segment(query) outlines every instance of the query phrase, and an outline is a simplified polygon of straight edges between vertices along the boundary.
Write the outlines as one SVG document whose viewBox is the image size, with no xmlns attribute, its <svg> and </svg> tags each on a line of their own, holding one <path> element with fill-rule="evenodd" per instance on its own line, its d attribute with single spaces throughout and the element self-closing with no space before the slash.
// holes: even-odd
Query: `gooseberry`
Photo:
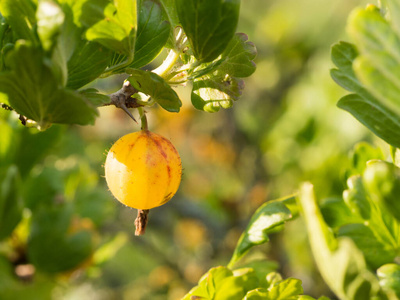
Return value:
<svg viewBox="0 0 400 300">
<path fill-rule="evenodd" d="M 177 151 L 170 141 L 160 135 L 153 133 L 148 130 L 142 130 L 122 136 L 111 148 L 107 156 L 105 166 L 105 176 L 109 189 L 116 199 L 127 206 L 141 210 L 147 210 L 165 204 L 174 196 L 178 189 L 181 179 L 182 170 L 180 157 Z"/>
</svg>

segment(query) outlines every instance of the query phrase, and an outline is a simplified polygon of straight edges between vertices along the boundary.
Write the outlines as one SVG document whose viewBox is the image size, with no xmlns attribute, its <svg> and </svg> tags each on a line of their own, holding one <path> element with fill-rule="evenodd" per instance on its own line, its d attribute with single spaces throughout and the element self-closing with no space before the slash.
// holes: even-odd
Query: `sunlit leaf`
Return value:
<svg viewBox="0 0 400 300">
<path fill-rule="evenodd" d="M 353 240 L 356 245 L 363 253 L 367 262 L 371 267 L 375 269 L 382 265 L 386 263 L 392 262 L 396 255 L 396 249 L 391 249 L 377 239 L 372 230 L 368 227 L 362 224 L 349 224 L 340 228 L 338 235 L 343 236 L 349 237 Z"/>
<path fill-rule="evenodd" d="M 282 201 L 274 201 L 272 202 L 268 202 L 262 205 L 253 215 L 246 229 L 240 238 L 236 247 L 233 255 L 229 264 L 229 267 L 233 265 L 251 248 L 269 241 L 268 234 L 276 227 L 284 223 L 292 218 L 291 212 Z M 291 199 L 294 200 L 293 196 Z"/>
<path fill-rule="evenodd" d="M 214 299 L 222 300 L 237 299 L 241 299 L 246 295 L 247 291 L 256 288 L 258 284 L 258 280 L 253 269 L 245 269 L 237 270 L 234 272 L 225 267 L 217 267 L 209 270 L 200 280 L 197 286 L 192 289 L 182 300 L 201 299 L 213 300 Z"/>
<path fill-rule="evenodd" d="M 377 270 L 377 275 L 379 279 L 379 282 L 382 287 L 385 291 L 390 291 L 395 293 L 397 297 L 400 297 L 400 265 L 396 264 L 392 263 L 394 264 L 388 264 L 384 265 Z"/>
<path fill-rule="evenodd" d="M 336 239 L 333 233 L 327 226 L 322 217 L 316 201 L 312 185 L 306 182 L 301 188 L 299 200 L 303 212 L 311 247 L 316 263 L 321 274 L 325 281 L 340 299 L 370 299 L 379 292 L 379 284 L 375 276 L 368 269 L 362 254 L 350 239 L 346 238 Z"/>
<path fill-rule="evenodd" d="M 191 99 L 193 106 L 197 109 L 209 112 L 217 112 L 221 107 L 226 109 L 231 107 L 234 101 L 238 100 L 244 87 L 243 81 L 235 78 L 225 78 L 209 76 L 204 76 L 193 82 L 193 87 L 191 95 Z"/>
<path fill-rule="evenodd" d="M 363 177 L 367 189 L 375 201 L 382 204 L 396 219 L 400 221 L 400 203 L 399 199 L 400 187 L 400 169 L 393 164 L 378 160 L 376 161 L 371 161 L 368 165 Z M 397 238 L 397 230 L 391 230 L 395 241 Z M 396 227 L 399 231 L 400 229 L 398 223 Z M 396 244 L 400 247 L 400 242 L 396 243 Z"/>
<path fill-rule="evenodd" d="M 0 11 L 1 15 L 5 17 L 8 23 L 11 25 L 12 29 L 16 34 L 18 39 L 24 39 L 33 42 L 38 41 L 34 31 L 32 29 L 36 23 L 35 12 L 36 8 L 33 2 L 29 0 L 2 0 L 0 3 Z"/>
<path fill-rule="evenodd" d="M 137 30 L 136 0 L 119 0 L 107 5 L 104 10 L 104 19 L 90 27 L 86 32 L 86 38 L 90 41 L 95 41 L 114 51 L 128 55 L 133 51 L 135 42 L 136 28 Z"/>
<path fill-rule="evenodd" d="M 345 96 L 337 102 L 339 107 L 349 112 L 362 123 L 377 135 L 395 147 L 400 147 L 400 118 L 398 114 L 376 99 L 358 80 L 352 68 L 352 63 L 358 54 L 354 46 L 348 43 L 341 42 L 332 48 L 332 59 L 338 68 L 331 71 L 332 78 L 340 85 L 351 92 L 357 93 Z"/>
<path fill-rule="evenodd" d="M 60 7 L 55 2 L 48 0 L 41 0 L 38 4 L 36 15 L 37 21 L 37 32 L 43 48 L 47 51 L 51 50 L 56 42 L 56 39 L 61 30 L 61 28 L 64 22 L 64 14 Z"/>
</svg>

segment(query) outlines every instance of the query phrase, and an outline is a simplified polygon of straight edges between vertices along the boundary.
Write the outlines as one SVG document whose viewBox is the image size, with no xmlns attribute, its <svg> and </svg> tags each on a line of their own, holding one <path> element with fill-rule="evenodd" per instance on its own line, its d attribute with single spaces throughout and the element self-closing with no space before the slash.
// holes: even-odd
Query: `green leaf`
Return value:
<svg viewBox="0 0 400 300">
<path fill-rule="evenodd" d="M 108 95 L 100 94 L 97 89 L 92 88 L 88 88 L 90 89 L 81 90 L 80 89 L 79 94 L 83 96 L 84 98 L 95 106 L 98 107 L 110 102 L 110 98 Z"/>
<path fill-rule="evenodd" d="M 103 46 L 96 43 L 92 42 L 83 41 L 77 48 L 71 57 L 68 62 L 68 78 L 67 87 L 71 89 L 77 89 L 91 82 L 97 78 L 102 74 L 109 64 L 111 55 L 111 51 Z"/>
<path fill-rule="evenodd" d="M 396 296 L 400 298 L 400 265 L 396 264 L 387 264 L 380 267 L 377 271 L 377 275 L 379 279 L 379 282 L 382 287 L 385 291 L 390 291 L 395 292 Z"/>
<path fill-rule="evenodd" d="M 138 69 L 132 69 L 127 69 L 127 73 L 131 75 L 127 80 L 129 81 L 134 88 L 143 93 L 148 95 L 161 106 L 161 107 L 170 112 L 179 112 L 180 108 L 182 105 L 181 101 L 175 91 L 167 84 L 163 78 L 156 74 L 151 72 Z"/>
<path fill-rule="evenodd" d="M 357 58 L 354 68 L 358 78 L 379 101 L 394 111 L 398 114 L 400 113 L 400 80 L 398 79 L 400 75 L 399 66 L 400 68 L 400 38 L 392 28 L 388 21 L 384 19 L 379 10 L 374 8 L 371 4 L 367 9 L 356 9 L 349 18 L 348 30 L 351 37 L 355 40 L 361 56 Z"/>
<path fill-rule="evenodd" d="M 341 236 L 345 236 L 351 238 L 359 249 L 362 251 L 368 264 L 371 268 L 376 269 L 382 265 L 386 263 L 392 262 L 396 255 L 396 249 L 390 248 L 386 245 L 379 241 L 370 228 L 362 224 L 349 224 L 340 228 L 338 235 Z"/>
<path fill-rule="evenodd" d="M 7 170 L 5 174 L 0 174 L 0 240 L 1 240 L 9 236 L 18 224 L 22 217 L 22 210 L 23 208 L 20 193 L 21 186 L 20 185 L 20 180 L 18 170 L 15 166 L 10 166 Z"/>
<path fill-rule="evenodd" d="M 34 212 L 42 207 L 42 206 L 49 207 L 52 205 L 54 200 L 57 195 L 62 195 L 64 192 L 64 188 L 62 175 L 60 171 L 53 168 L 46 168 L 38 174 L 33 174 L 27 178 L 25 182 L 24 191 L 24 203 L 27 208 Z M 36 188 L 40 186 L 40 189 Z"/>
<path fill-rule="evenodd" d="M 227 74 L 233 77 L 241 78 L 250 76 L 254 72 L 256 68 L 255 64 L 252 60 L 256 57 L 257 51 L 253 43 L 249 41 L 247 35 L 242 33 L 236 33 L 226 49 L 222 54 L 221 58 L 211 63 L 204 63 L 197 67 L 190 77 L 191 79 L 195 79 L 211 73 L 216 77 L 224 78 Z"/>
<path fill-rule="evenodd" d="M 216 299 L 221 300 L 238 299 L 242 299 L 248 291 L 257 287 L 258 280 L 253 269 L 248 269 L 250 268 L 236 270 L 233 272 L 227 268 L 220 266 L 209 270 L 200 280 L 197 286 L 192 289 L 182 300 L 187 300 L 195 298 L 198 299 L 207 299 L 211 300 Z"/>
<path fill-rule="evenodd" d="M 377 135 L 392 145 L 396 147 L 396 145 L 400 146 L 400 119 L 399 115 L 376 99 L 358 80 L 352 68 L 353 62 L 358 54 L 357 50 L 352 44 L 341 42 L 332 47 L 332 60 L 338 68 L 331 70 L 331 76 L 337 83 L 348 91 L 356 93 L 345 96 L 339 100 L 338 107 L 350 112 L 353 116 Z"/>
<path fill-rule="evenodd" d="M 136 5 L 136 0 L 118 0 L 108 4 L 104 10 L 104 14 L 105 18 L 91 27 L 86 32 L 86 38 L 90 41 L 95 41 L 112 50 L 129 56 L 134 49 L 136 30 L 137 26 Z"/>
<path fill-rule="evenodd" d="M 280 282 L 273 286 L 269 288 L 268 287 L 267 299 L 282 300 L 297 300 L 299 295 L 303 294 L 303 290 L 301 281 L 299 279 L 289 278 L 288 279 L 280 281 Z"/>
<path fill-rule="evenodd" d="M 384 4 L 385 3 L 386 3 L 389 11 L 390 11 L 391 20 L 393 27 L 393 29 L 398 33 L 396 34 L 400 35 L 400 3 L 396 0 L 385 0 Z"/>
<path fill-rule="evenodd" d="M 369 163 L 363 177 L 366 184 L 366 187 L 376 202 L 380 203 L 387 208 L 388 212 L 390 212 L 396 219 L 400 221 L 400 203 L 399 199 L 400 191 L 400 169 L 394 165 L 383 161 L 376 160 Z"/>
<path fill-rule="evenodd" d="M 176 5 L 176 0 L 160 0 L 161 4 L 162 4 L 165 11 L 172 26 L 172 28 L 174 28 L 178 25 L 180 24 L 179 18 L 177 14 Z"/>
<path fill-rule="evenodd" d="M 161 51 L 169 38 L 171 27 L 162 5 L 157 0 L 140 0 L 139 3 L 138 30 L 136 35 L 135 52 L 134 60 L 130 67 L 135 68 L 139 68 L 151 62 Z"/>
<path fill-rule="evenodd" d="M 30 41 L 34 43 L 38 42 L 35 33 L 32 29 L 36 23 L 36 18 L 35 16 L 36 8 L 33 2 L 29 0 L 2 0 L 0 3 L 0 11 L 1 15 L 5 17 L 8 23 L 10 24 L 13 31 L 16 35 L 16 38 Z"/>
<path fill-rule="evenodd" d="M 267 289 L 263 288 L 259 288 L 248 292 L 243 300 L 298 300 L 302 299 L 306 300 L 310 300 L 315 299 L 309 296 L 301 295 L 303 292 L 302 283 L 299 279 L 289 278 L 285 280 L 280 280 L 272 285 Z"/>
<path fill-rule="evenodd" d="M 366 142 L 360 142 L 354 147 L 353 152 L 351 158 L 351 175 L 362 174 L 365 170 L 368 161 L 374 159 L 385 159 L 382 149 L 378 147 L 374 147 Z"/>
<path fill-rule="evenodd" d="M 172 48 L 172 50 L 175 46 L 175 32 L 174 34 L 175 29 L 180 23 L 177 13 L 176 8 L 175 0 L 160 0 L 160 2 L 163 6 L 165 12 L 170 23 L 171 29 L 168 40 L 165 46 L 165 47 Z"/>
<path fill-rule="evenodd" d="M 330 227 L 334 228 L 338 228 L 346 224 L 352 223 L 356 220 L 360 219 L 353 215 L 349 208 L 344 201 L 340 198 L 326 198 L 321 204 L 321 212 L 325 221 Z"/>
<path fill-rule="evenodd" d="M 59 5 L 54 2 L 50 0 L 43 0 L 39 1 L 36 14 L 37 22 L 37 32 L 42 45 L 45 51 L 49 51 L 53 48 L 56 42 L 57 36 L 59 35 L 62 26 L 64 22 L 64 14 Z"/>
<path fill-rule="evenodd" d="M 355 94 L 350 94 L 340 99 L 337 106 L 351 113 L 354 117 L 368 128 L 379 137 L 381 138 L 394 147 L 400 147 L 400 117 L 392 111 L 377 102 L 368 101 Z"/>
<path fill-rule="evenodd" d="M 267 298 L 268 292 L 268 290 L 263 288 L 259 288 L 248 292 L 244 298 L 242 299 L 245 300 L 267 300 L 270 298 Z"/>
<path fill-rule="evenodd" d="M 219 56 L 226 48 L 234 35 L 238 21 L 240 4 L 240 0 L 232 0 L 228 1 L 220 0 L 206 0 L 202 1 L 192 0 L 175 0 L 176 4 L 176 10 L 181 24 L 187 36 L 196 58 L 202 62 L 210 62 Z"/>
<path fill-rule="evenodd" d="M 301 188 L 299 198 L 299 203 L 302 208 L 312 251 L 317 265 L 324 280 L 340 299 L 350 300 L 351 299 L 370 299 L 378 293 L 379 289 L 379 284 L 376 278 L 368 269 L 362 254 L 350 239 L 344 238 L 336 239 L 331 231 L 324 222 L 316 201 L 312 185 L 308 183 L 304 183 Z"/>
<path fill-rule="evenodd" d="M 268 234 L 276 227 L 283 224 L 292 218 L 291 211 L 280 200 L 275 202 L 268 202 L 259 207 L 252 217 L 246 229 L 241 236 L 235 249 L 230 262 L 227 266 L 232 266 L 251 248 L 269 241 Z"/>
<path fill-rule="evenodd" d="M 62 0 L 63 2 L 68 4 L 71 8 L 74 18 L 74 23 L 80 28 L 89 28 L 97 23 L 101 21 L 105 18 L 104 11 L 106 7 L 110 2 L 110 0 Z"/>
<path fill-rule="evenodd" d="M 358 217 L 361 223 L 363 219 L 367 220 L 371 218 L 371 205 L 366 192 L 363 185 L 362 178 L 358 175 L 354 175 L 347 180 L 347 184 L 349 189 L 344 191 L 343 195 L 344 201 L 347 205 L 354 216 Z"/>
<path fill-rule="evenodd" d="M 33 167 L 44 158 L 45 158 L 60 139 L 63 133 L 65 128 L 58 125 L 55 125 L 43 132 L 38 132 L 36 129 L 32 128 L 21 127 L 18 139 L 18 143 L 13 158 L 14 163 L 18 166 L 20 173 L 23 178 L 27 177 Z M 14 138 L 16 138 L 16 133 L 14 130 Z"/>
<path fill-rule="evenodd" d="M 217 112 L 221 107 L 226 109 L 231 107 L 234 101 L 238 100 L 244 87 L 244 82 L 235 78 L 226 78 L 210 76 L 206 75 L 194 81 L 191 96 L 191 102 L 196 109 L 202 110 L 208 112 Z"/>
<path fill-rule="evenodd" d="M 23 42 L 18 42 L 9 57 L 9 63 L 12 71 L 0 73 L 0 92 L 7 94 L 10 105 L 19 113 L 30 119 L 35 120 L 41 127 L 45 127 L 50 123 L 74 123 L 83 125 L 93 123 L 97 113 L 96 109 L 82 97 L 78 93 L 59 87 L 60 83 L 48 65 L 52 63 L 45 58 L 41 50 L 33 48 L 32 46 Z"/>
<path fill-rule="evenodd" d="M 70 224 L 72 215 L 71 210 L 63 205 L 55 207 L 44 207 L 39 210 L 33 215 L 31 229 L 28 242 L 28 256 L 30 260 L 38 269 L 48 273 L 56 273 L 70 270 L 76 267 L 89 257 L 92 252 L 91 234 L 87 231 L 82 230 L 72 233 L 68 231 Z"/>
<path fill-rule="evenodd" d="M 256 66 L 253 61 L 257 54 L 257 51 L 254 44 L 248 40 L 248 36 L 243 33 L 236 33 L 224 52 L 222 53 L 221 58 L 223 61 L 218 70 L 222 73 L 228 74 L 233 77 L 237 77 L 241 78 L 250 76 L 256 70 Z"/>
</svg>

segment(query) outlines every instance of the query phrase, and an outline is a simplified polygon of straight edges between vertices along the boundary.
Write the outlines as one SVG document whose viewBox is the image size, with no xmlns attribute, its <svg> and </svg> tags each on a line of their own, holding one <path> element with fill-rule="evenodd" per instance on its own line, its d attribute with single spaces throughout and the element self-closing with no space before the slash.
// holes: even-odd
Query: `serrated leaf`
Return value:
<svg viewBox="0 0 400 300">
<path fill-rule="evenodd" d="M 393 30 L 388 22 L 383 18 L 378 9 L 369 8 L 365 9 L 357 9 L 350 15 L 348 30 L 350 34 L 355 41 L 360 52 L 361 56 L 357 58 L 357 62 L 354 66 L 355 72 L 360 80 L 376 98 L 386 106 L 392 109 L 398 114 L 400 113 L 400 80 L 398 79 L 400 75 L 400 38 Z"/>
<path fill-rule="evenodd" d="M 20 183 L 20 179 L 17 167 L 13 165 L 8 168 L 5 174 L 0 174 L 0 240 L 8 237 L 12 232 L 22 218 L 22 211 L 23 207 L 20 192 L 21 188 Z"/>
<path fill-rule="evenodd" d="M 199 78 L 208 74 L 211 73 L 217 77 L 225 77 L 227 74 L 233 77 L 241 78 L 250 76 L 255 71 L 256 67 L 255 63 L 252 60 L 256 57 L 257 51 L 253 43 L 249 41 L 247 35 L 242 33 L 236 33 L 226 49 L 218 60 L 216 60 L 211 63 L 203 63 L 191 74 L 190 78 L 193 79 Z"/>
<path fill-rule="evenodd" d="M 274 202 L 268 202 L 259 207 L 252 217 L 246 229 L 241 236 L 235 249 L 230 262 L 227 266 L 232 266 L 251 248 L 269 241 L 268 235 L 271 230 L 278 226 L 283 224 L 292 218 L 291 211 L 287 208 L 285 204 L 279 201 Z"/>
<path fill-rule="evenodd" d="M 139 68 L 151 62 L 161 51 L 169 38 L 171 27 L 164 10 L 161 4 L 155 0 L 140 0 L 139 3 L 138 29 L 136 37 L 134 62 L 129 67 L 135 68 Z"/>
<path fill-rule="evenodd" d="M 223 63 L 217 68 L 220 72 L 228 74 L 232 77 L 237 77 L 241 78 L 250 76 L 256 70 L 256 66 L 253 61 L 257 54 L 257 51 L 254 44 L 248 40 L 248 36 L 243 33 L 236 33 L 221 56 Z"/>
<path fill-rule="evenodd" d="M 128 55 L 134 50 L 135 38 L 137 26 L 136 4 L 136 0 L 119 0 L 107 5 L 104 10 L 104 19 L 90 27 L 86 32 L 86 38 L 90 41 L 95 41 L 114 51 Z"/>
<path fill-rule="evenodd" d="M 358 52 L 355 46 L 349 43 L 343 42 L 339 42 L 332 47 L 331 52 L 331 58 L 333 62 L 339 69 L 332 69 L 331 72 L 332 77 L 336 82 L 338 84 L 350 92 L 361 93 L 364 89 L 357 78 L 353 70 L 352 66 L 354 59 L 358 56 Z"/>
<path fill-rule="evenodd" d="M 369 5 L 367 9 L 356 9 L 349 19 L 349 33 L 356 42 L 358 50 L 350 44 L 342 43 L 335 45 L 332 50 L 332 59 L 339 69 L 331 72 L 333 79 L 339 84 L 348 90 L 356 93 L 344 97 L 339 101 L 338 106 L 348 111 L 373 132 L 393 146 L 399 147 L 400 143 L 400 101 L 400 81 L 398 80 L 400 63 L 400 38 L 387 21 L 380 15 L 379 10 Z"/>
<path fill-rule="evenodd" d="M 35 12 L 36 8 L 33 2 L 29 0 L 2 0 L 0 3 L 0 14 L 6 18 L 7 22 L 11 25 L 12 29 L 16 34 L 16 38 L 28 40 L 32 42 L 37 42 L 37 39 L 35 33 L 32 29 L 36 23 Z"/>
<path fill-rule="evenodd" d="M 234 78 L 227 78 L 208 76 L 204 76 L 193 82 L 193 87 L 191 95 L 191 102 L 196 109 L 202 110 L 208 112 L 217 112 L 221 107 L 226 109 L 231 107 L 234 101 L 238 100 L 244 87 L 244 81 Z"/>
<path fill-rule="evenodd" d="M 65 16 L 59 5 L 52 1 L 48 0 L 39 1 L 36 14 L 37 22 L 37 32 L 42 45 L 45 51 L 50 51 L 56 43 L 56 39 L 61 30 L 62 24 L 63 26 Z"/>
<path fill-rule="evenodd" d="M 398 133 L 400 129 L 400 119 L 399 115 L 377 100 L 358 80 L 352 68 L 353 61 L 357 57 L 358 53 L 354 46 L 348 43 L 342 42 L 332 47 L 332 60 L 339 69 L 335 69 L 331 70 L 331 76 L 339 85 L 348 90 L 358 94 L 352 94 L 345 96 L 339 100 L 338 107 L 350 112 L 352 115 L 373 132 L 393 146 L 400 146 L 400 134 Z"/>
<path fill-rule="evenodd" d="M 244 298 L 242 299 L 245 300 L 265 300 L 270 298 L 267 298 L 268 293 L 267 289 L 261 288 L 259 288 L 248 292 Z"/>
<path fill-rule="evenodd" d="M 35 267 L 47 273 L 56 273 L 70 270 L 76 267 L 91 255 L 92 249 L 91 236 L 89 232 L 83 230 L 72 233 L 68 232 L 72 215 L 71 210 L 63 205 L 56 207 L 43 207 L 33 215 L 31 229 L 28 242 L 28 257 Z"/>
<path fill-rule="evenodd" d="M 381 104 L 377 102 L 368 101 L 356 94 L 352 94 L 342 97 L 337 104 L 338 107 L 347 111 L 379 137 L 381 138 L 394 147 L 400 147 L 400 119 L 398 115 Z"/>
<path fill-rule="evenodd" d="M 138 69 L 127 69 L 127 73 L 131 75 L 127 79 L 131 84 L 134 88 L 141 92 L 150 96 L 154 100 L 163 108 L 168 111 L 173 112 L 179 112 L 180 108 L 182 105 L 181 101 L 175 91 L 167 84 L 163 78 L 156 74 L 151 72 Z"/>
<path fill-rule="evenodd" d="M 225 49 L 231 40 L 235 32 L 238 20 L 240 4 L 240 0 L 233 0 L 229 1 L 219 0 L 207 0 L 203 1 L 191 0 L 175 0 L 177 13 L 181 24 L 187 36 L 196 58 L 203 62 L 210 62 L 219 56 Z"/>
<path fill-rule="evenodd" d="M 395 293 L 397 297 L 400 297 L 400 265 L 396 264 L 392 263 L 394 264 L 388 264 L 384 265 L 377 270 L 377 275 L 379 279 L 379 282 L 382 287 L 385 291 L 391 291 Z"/>
<path fill-rule="evenodd" d="M 233 272 L 227 268 L 220 266 L 209 270 L 200 280 L 198 286 L 194 287 L 182 300 L 187 300 L 195 298 L 198 299 L 205 299 L 209 300 L 216 299 L 220 300 L 241 299 L 246 295 L 247 291 L 255 288 L 258 284 L 258 280 L 253 269 L 248 269 L 250 268 L 236 270 Z"/>
<path fill-rule="evenodd" d="M 42 126 L 51 123 L 74 123 L 83 125 L 93 122 L 97 114 L 96 109 L 77 93 L 60 87 L 59 79 L 53 73 L 51 67 L 49 67 L 50 61 L 46 59 L 42 51 L 30 45 L 23 42 L 18 42 L 8 59 L 11 71 L 0 73 L 0 92 L 7 94 L 10 105 L 19 113 L 37 122 Z"/>
<path fill-rule="evenodd" d="M 299 279 L 289 278 L 288 279 L 280 281 L 279 283 L 269 288 L 268 291 L 267 295 L 268 299 L 281 300 L 297 300 L 298 296 L 302 294 L 303 294 L 302 282 Z"/>
</svg>

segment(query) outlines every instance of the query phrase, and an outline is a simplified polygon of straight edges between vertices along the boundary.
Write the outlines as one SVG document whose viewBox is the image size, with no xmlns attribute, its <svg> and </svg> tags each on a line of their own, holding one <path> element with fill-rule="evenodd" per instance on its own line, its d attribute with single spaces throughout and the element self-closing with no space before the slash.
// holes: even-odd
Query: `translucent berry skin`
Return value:
<svg viewBox="0 0 400 300">
<path fill-rule="evenodd" d="M 182 170 L 180 157 L 177 151 L 170 141 L 160 135 L 151 132 L 147 130 L 140 131 L 128 134 L 120 138 L 111 148 L 107 156 L 105 166 L 105 176 L 108 186 L 114 197 L 122 203 L 130 207 L 138 209 L 145 210 L 160 206 L 167 202 L 174 196 L 178 189 L 181 179 Z"/>
</svg>

